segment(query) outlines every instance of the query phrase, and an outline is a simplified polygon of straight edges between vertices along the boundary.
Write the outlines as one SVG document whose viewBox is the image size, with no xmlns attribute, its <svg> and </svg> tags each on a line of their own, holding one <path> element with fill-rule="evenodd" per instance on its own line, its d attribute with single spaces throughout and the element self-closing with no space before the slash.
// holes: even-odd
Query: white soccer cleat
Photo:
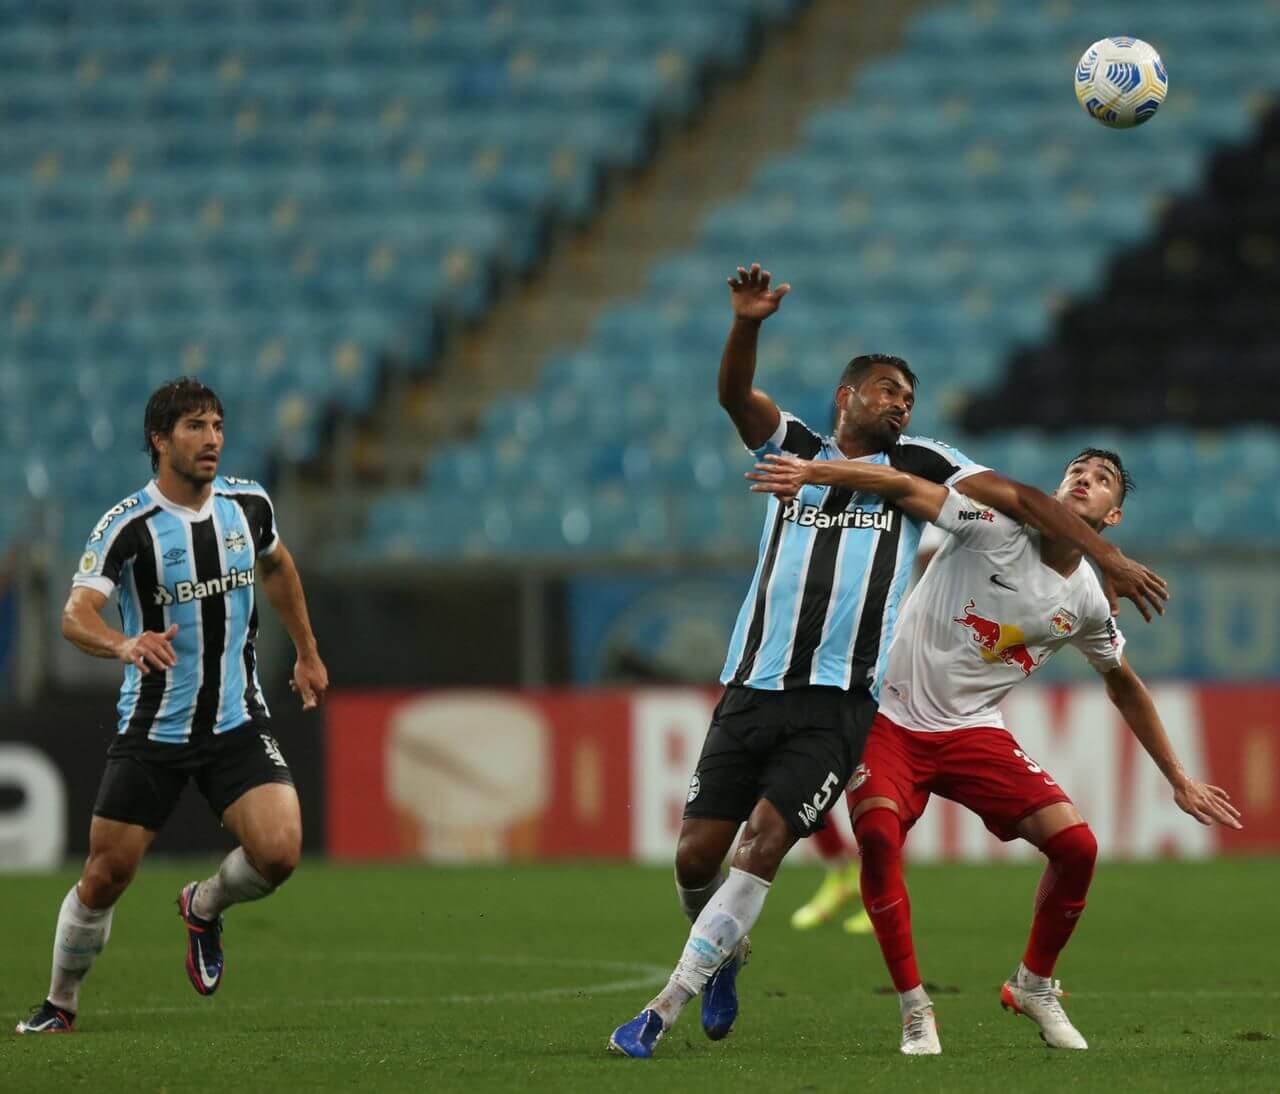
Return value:
<svg viewBox="0 0 1280 1094">
<path fill-rule="evenodd" d="M 933 1006 L 930 1002 L 909 1012 L 903 1018 L 903 1030 L 900 1048 L 901 1053 L 907 1055 L 934 1055 L 941 1054 L 941 1049 Z"/>
<path fill-rule="evenodd" d="M 1058 980 L 1044 981 L 1042 985 L 1026 984 L 1016 974 L 1001 986 L 1001 1006 L 1030 1018 L 1039 1025 L 1041 1037 L 1049 1047 L 1082 1050 L 1088 1049 L 1087 1041 L 1072 1024 L 1065 1013 L 1059 1000 L 1063 993 Z"/>
</svg>

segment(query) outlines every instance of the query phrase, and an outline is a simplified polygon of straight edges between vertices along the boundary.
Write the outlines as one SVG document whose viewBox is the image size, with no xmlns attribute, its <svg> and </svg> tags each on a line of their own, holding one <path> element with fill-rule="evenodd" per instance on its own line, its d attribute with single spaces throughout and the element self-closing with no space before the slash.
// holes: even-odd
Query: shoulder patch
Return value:
<svg viewBox="0 0 1280 1094">
<path fill-rule="evenodd" d="M 86 575 L 92 573 L 95 569 L 97 565 L 97 556 L 91 551 L 86 551 L 81 557 L 79 565 L 79 572 Z"/>
</svg>

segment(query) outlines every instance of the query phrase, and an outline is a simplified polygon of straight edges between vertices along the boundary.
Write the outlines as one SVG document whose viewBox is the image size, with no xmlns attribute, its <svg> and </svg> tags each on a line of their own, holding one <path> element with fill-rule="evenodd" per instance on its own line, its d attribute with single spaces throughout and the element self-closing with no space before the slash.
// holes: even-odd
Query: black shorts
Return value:
<svg viewBox="0 0 1280 1094">
<path fill-rule="evenodd" d="M 718 703 L 689 789 L 684 817 L 745 821 L 759 800 L 768 800 L 778 809 L 798 839 L 811 834 L 823 826 L 826 813 L 836 804 L 858 764 L 878 705 L 866 688 L 845 691 L 834 687 L 808 687 L 777 692 L 729 686 Z"/>
<path fill-rule="evenodd" d="M 189 779 L 193 779 L 217 818 L 246 791 L 271 782 L 293 785 L 291 773 L 267 722 L 251 722 L 221 734 L 210 734 L 186 744 L 165 744 L 142 737 L 118 736 L 111 745 L 94 809 L 95 816 L 141 826 L 159 832 L 172 812 Z"/>
</svg>

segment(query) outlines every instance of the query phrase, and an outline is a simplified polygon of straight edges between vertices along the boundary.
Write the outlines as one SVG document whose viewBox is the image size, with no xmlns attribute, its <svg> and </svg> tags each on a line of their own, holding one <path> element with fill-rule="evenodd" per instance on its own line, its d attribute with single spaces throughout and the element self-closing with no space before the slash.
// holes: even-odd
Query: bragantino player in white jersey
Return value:
<svg viewBox="0 0 1280 1094">
<path fill-rule="evenodd" d="M 713 1040 L 728 1035 L 738 1014 L 736 978 L 748 952 L 748 938 L 781 861 L 796 842 L 820 827 L 858 763 L 873 717 L 899 608 L 912 568 L 923 522 L 892 503 L 842 488 L 811 487 L 785 505 L 770 499 L 756 569 L 732 636 L 721 681 L 725 686 L 690 784 L 676 855 L 676 883 L 681 906 L 693 925 L 669 983 L 637 1016 L 614 1030 L 608 1047 L 625 1056 L 647 1058 L 690 1000 L 702 992 L 702 1029 Z M 788 453 L 821 462 L 851 458 L 912 471 L 927 480 L 957 489 L 1065 540 L 1096 559 L 1118 588 L 1147 614 L 1168 595 L 1163 581 L 1113 548 L 1079 517 L 1040 491 L 998 476 L 942 443 L 904 435 L 915 400 L 916 377 L 904 359 L 887 355 L 858 356 L 844 368 L 835 392 L 836 434 L 824 438 L 779 408 L 769 396 L 753 386 L 760 323 L 776 311 L 790 286 L 770 287 L 770 274 L 755 264 L 729 280 L 733 322 L 719 366 L 718 398 L 752 453 Z M 745 821 L 727 879 L 721 866 Z"/>
<path fill-rule="evenodd" d="M 1240 828 L 1239 815 L 1223 789 L 1196 781 L 1182 769 L 1147 690 L 1124 656 L 1124 642 L 1098 579 L 1075 545 L 1036 531 L 973 499 L 895 468 L 854 461 L 810 462 L 772 453 L 756 469 L 753 488 L 785 499 L 815 485 L 871 492 L 951 533 L 906 605 L 900 628 L 890 648 L 880 705 L 862 760 L 850 783 L 849 806 L 862 857 L 861 890 L 900 1000 L 903 1054 L 921 1055 L 941 1052 L 933 1009 L 917 968 L 901 859 L 902 843 L 934 792 L 973 810 L 1000 840 L 1027 839 L 1049 859 L 1037 894 L 1032 927 L 1022 961 L 1000 992 L 1003 1006 L 1034 1019 L 1049 1046 L 1084 1050 L 1088 1045 L 1066 1016 L 1051 974 L 1084 909 L 1098 848 L 1091 830 L 1062 787 L 1023 750 L 1005 727 L 997 704 L 1064 645 L 1076 646 L 1105 681 L 1108 696 L 1169 782 L 1176 804 L 1198 821 Z M 1116 453 L 1089 448 L 1069 462 L 1056 498 L 1099 531 L 1118 523 L 1131 481 Z"/>
<path fill-rule="evenodd" d="M 223 408 L 216 394 L 198 381 L 182 377 L 154 391 L 144 413 L 144 437 L 155 478 L 109 510 L 90 534 L 63 615 L 63 636 L 87 654 L 125 663 L 118 723 L 93 811 L 87 862 L 57 914 L 50 993 L 17 1028 L 17 1033 L 64 1033 L 74 1030 L 82 981 L 110 936 L 114 907 L 191 779 L 238 844 L 212 877 L 185 885 L 176 899 L 187 938 L 184 969 L 196 993 L 211 996 L 223 978 L 222 912 L 232 905 L 268 896 L 292 874 L 301 850 L 301 822 L 298 798 L 285 760 L 273 736 L 256 666 L 257 613 L 253 589 L 260 582 L 298 651 L 291 684 L 309 710 L 323 701 L 329 680 L 311 629 L 300 577 L 276 527 L 271 499 L 256 482 L 217 475 L 223 444 Z M 100 614 L 113 590 L 119 598 L 121 630 L 114 629 Z"/>
</svg>

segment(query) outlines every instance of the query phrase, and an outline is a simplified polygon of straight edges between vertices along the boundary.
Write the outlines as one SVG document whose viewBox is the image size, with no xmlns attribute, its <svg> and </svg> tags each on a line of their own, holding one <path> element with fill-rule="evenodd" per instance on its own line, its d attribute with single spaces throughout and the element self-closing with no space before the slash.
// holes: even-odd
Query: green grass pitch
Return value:
<svg viewBox="0 0 1280 1094">
<path fill-rule="evenodd" d="M 717 1045 L 703 1039 L 694 1005 L 649 1062 L 610 1057 L 604 1046 L 613 1026 L 637 1013 L 678 955 L 686 930 L 674 900 L 669 869 L 592 865 L 438 869 L 420 867 L 344 868 L 308 862 L 277 896 L 227 914 L 227 977 L 215 998 L 196 997 L 183 974 L 184 936 L 172 903 L 179 885 L 212 864 L 149 862 L 117 910 L 111 942 L 85 985 L 77 1034 L 65 1037 L 0 1036 L 0 1090 L 18 1092 L 364 1090 L 383 1091 L 900 1090 L 1060 1091 L 1064 1089 L 1235 1091 L 1280 1089 L 1280 940 L 1276 927 L 1276 860 L 1257 860 L 1100 866 L 1085 919 L 1059 967 L 1069 1012 L 1092 1046 L 1087 1053 L 1056 1053 L 1043 1047 L 1031 1022 L 1000 1010 L 997 987 L 1021 956 L 1038 869 L 1025 866 L 912 868 L 909 875 L 922 971 L 935 990 L 944 1056 L 908 1060 L 897 1053 L 897 1008 L 873 939 L 848 937 L 835 926 L 796 934 L 786 920 L 819 878 L 814 867 L 785 868 L 754 935 L 755 957 L 740 981 L 743 1009 L 733 1036 Z M 6 878 L 0 886 L 0 1016 L 11 1025 L 44 996 L 55 912 L 73 874 Z"/>
</svg>

